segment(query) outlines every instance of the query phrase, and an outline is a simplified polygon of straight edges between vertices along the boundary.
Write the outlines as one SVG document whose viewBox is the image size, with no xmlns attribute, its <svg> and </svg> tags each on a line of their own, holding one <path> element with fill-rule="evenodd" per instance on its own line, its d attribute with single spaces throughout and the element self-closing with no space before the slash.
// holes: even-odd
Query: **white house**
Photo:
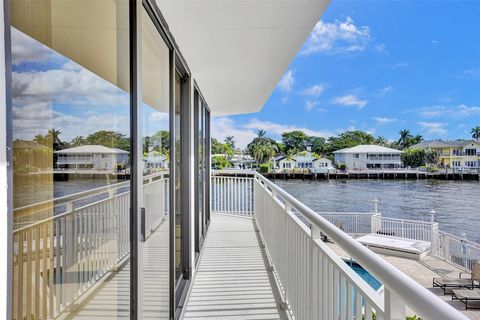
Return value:
<svg viewBox="0 0 480 320">
<path fill-rule="evenodd" d="M 118 165 L 123 166 L 127 166 L 129 152 L 127 151 L 115 148 L 111 148 L 99 145 L 83 145 L 81 146 L 55 151 L 57 155 L 56 168 L 63 169 L 88 170 L 99 171 L 116 171 Z"/>
<path fill-rule="evenodd" d="M 334 152 L 335 158 L 335 163 L 338 165 L 345 164 L 348 169 L 369 169 L 392 168 L 398 168 L 402 166 L 401 155 L 403 151 L 376 145 L 359 145 L 354 147 L 338 150 Z"/>
<path fill-rule="evenodd" d="M 169 166 L 169 158 L 164 155 L 160 153 L 155 151 L 150 151 L 152 152 L 147 153 L 145 157 L 144 158 L 145 169 L 151 171 L 157 171 L 168 170 Z"/>
<path fill-rule="evenodd" d="M 307 169 L 312 172 L 317 172 L 315 173 L 324 172 L 333 169 L 332 161 L 328 159 L 324 158 L 319 158 L 309 151 L 303 151 L 291 157 L 281 156 L 274 158 L 274 165 L 277 170 L 285 171 L 289 171 L 293 169 Z"/>
</svg>

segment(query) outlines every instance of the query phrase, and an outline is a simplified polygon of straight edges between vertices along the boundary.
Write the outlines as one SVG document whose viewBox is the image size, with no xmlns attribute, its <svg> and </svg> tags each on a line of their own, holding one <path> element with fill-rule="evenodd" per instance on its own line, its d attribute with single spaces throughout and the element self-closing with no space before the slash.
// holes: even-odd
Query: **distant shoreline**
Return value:
<svg viewBox="0 0 480 320">
<path fill-rule="evenodd" d="M 282 179 L 287 180 L 291 179 L 310 180 L 334 180 L 351 179 L 355 180 L 362 179 L 407 180 L 426 180 L 430 179 L 441 180 L 470 181 L 480 181 L 480 174 L 477 172 L 457 172 L 453 173 L 439 172 L 405 171 L 399 171 L 397 172 L 393 171 L 357 171 L 342 172 L 318 173 L 285 173 L 281 172 L 273 173 L 262 173 L 263 176 L 270 179 Z"/>
</svg>

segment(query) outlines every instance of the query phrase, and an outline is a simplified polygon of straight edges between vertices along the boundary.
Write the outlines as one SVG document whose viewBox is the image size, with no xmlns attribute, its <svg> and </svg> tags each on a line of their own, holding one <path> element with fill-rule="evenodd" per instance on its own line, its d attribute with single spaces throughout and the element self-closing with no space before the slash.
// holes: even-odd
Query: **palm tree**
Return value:
<svg viewBox="0 0 480 320">
<path fill-rule="evenodd" d="M 472 128 L 471 132 L 472 136 L 472 138 L 477 139 L 475 140 L 480 141 L 480 126 L 475 126 L 477 127 Z"/>
<path fill-rule="evenodd" d="M 257 132 L 258 138 L 265 138 L 266 134 L 266 131 L 262 129 L 259 129 Z"/>
<path fill-rule="evenodd" d="M 409 138 L 410 140 L 412 137 L 409 130 L 408 129 L 404 129 L 399 132 L 400 136 L 400 138 L 397 143 L 402 147 L 402 149 L 407 147 L 409 142 Z"/>
<path fill-rule="evenodd" d="M 52 128 L 48 130 L 47 135 L 51 140 L 54 150 L 59 150 L 63 143 L 60 139 L 59 137 L 61 133 L 59 130 L 56 130 Z"/>
<path fill-rule="evenodd" d="M 227 136 L 224 141 L 233 151 L 235 148 L 235 141 L 233 136 Z"/>
<path fill-rule="evenodd" d="M 376 139 L 375 143 L 380 146 L 384 146 L 388 145 L 388 140 L 384 137 L 380 136 Z"/>
</svg>

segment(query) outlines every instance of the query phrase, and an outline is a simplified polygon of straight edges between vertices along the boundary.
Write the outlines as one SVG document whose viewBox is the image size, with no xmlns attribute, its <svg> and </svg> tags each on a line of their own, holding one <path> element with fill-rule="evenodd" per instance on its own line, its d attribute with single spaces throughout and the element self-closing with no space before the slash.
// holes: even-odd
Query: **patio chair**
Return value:
<svg viewBox="0 0 480 320">
<path fill-rule="evenodd" d="M 452 299 L 453 301 L 457 300 L 463 302 L 465 305 L 465 309 L 469 309 L 468 303 L 471 302 L 480 302 L 480 290 L 479 288 L 475 288 L 473 289 L 453 289 L 452 292 Z M 470 304 L 470 309 L 474 308 L 476 309 L 480 309 L 480 304 L 476 304 L 473 308 Z"/>
<path fill-rule="evenodd" d="M 468 278 L 462 278 L 462 275 L 466 273 L 462 271 L 459 275 L 459 278 L 443 278 L 439 277 L 433 278 L 433 288 L 438 287 L 442 289 L 445 295 L 447 289 L 463 289 L 461 288 L 473 289 L 476 287 L 480 288 L 480 262 L 475 262 L 472 269 L 472 273 L 467 273 L 471 276 Z"/>
</svg>

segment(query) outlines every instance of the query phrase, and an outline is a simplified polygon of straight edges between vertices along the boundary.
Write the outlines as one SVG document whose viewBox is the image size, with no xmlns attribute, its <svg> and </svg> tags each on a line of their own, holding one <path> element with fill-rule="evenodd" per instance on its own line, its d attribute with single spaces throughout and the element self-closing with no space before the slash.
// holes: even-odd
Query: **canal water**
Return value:
<svg viewBox="0 0 480 320">
<path fill-rule="evenodd" d="M 319 181 L 303 180 L 274 180 L 275 183 L 315 211 L 350 212 L 374 212 L 374 198 L 379 199 L 379 211 L 382 215 L 388 217 L 430 221 L 430 211 L 435 210 L 435 219 L 441 230 L 460 236 L 465 232 L 468 239 L 480 243 L 480 182 L 425 180 L 324 180 Z"/>
</svg>

